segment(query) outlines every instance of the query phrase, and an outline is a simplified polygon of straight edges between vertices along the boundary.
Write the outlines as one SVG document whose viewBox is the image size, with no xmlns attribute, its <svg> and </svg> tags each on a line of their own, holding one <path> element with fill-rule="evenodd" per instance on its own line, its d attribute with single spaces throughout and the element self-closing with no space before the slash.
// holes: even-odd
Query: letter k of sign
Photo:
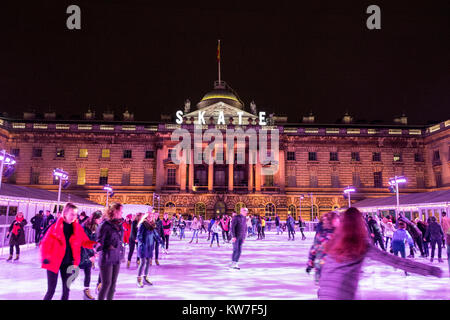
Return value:
<svg viewBox="0 0 450 320">
<path fill-rule="evenodd" d="M 198 124 L 205 124 L 205 122 L 204 115 L 206 111 L 199 111 L 198 116 Z"/>
</svg>

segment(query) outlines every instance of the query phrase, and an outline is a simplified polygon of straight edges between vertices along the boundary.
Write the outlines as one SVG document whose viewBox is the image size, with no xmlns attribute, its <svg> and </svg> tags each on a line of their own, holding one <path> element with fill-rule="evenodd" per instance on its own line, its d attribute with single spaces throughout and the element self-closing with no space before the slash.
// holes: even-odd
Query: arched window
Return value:
<svg viewBox="0 0 450 320">
<path fill-rule="evenodd" d="M 235 208 L 234 208 L 236 213 L 239 214 L 241 209 L 242 208 L 246 208 L 246 206 L 243 202 L 239 202 L 235 204 Z"/>
<path fill-rule="evenodd" d="M 296 206 L 294 204 L 290 204 L 288 207 L 288 214 L 289 214 L 294 218 L 296 219 L 297 218 L 296 213 Z"/>
<path fill-rule="evenodd" d="M 334 205 L 333 208 L 333 210 L 336 210 L 340 208 L 338 205 Z"/>
<path fill-rule="evenodd" d="M 266 203 L 265 210 L 265 216 L 267 217 L 271 217 L 275 216 L 276 210 L 276 208 L 274 204 L 272 203 L 268 203 L 267 205 Z"/>
<path fill-rule="evenodd" d="M 196 203 L 195 206 L 195 216 L 203 216 L 201 217 L 205 218 L 206 212 L 206 205 L 203 203 Z"/>
<path fill-rule="evenodd" d="M 318 209 L 317 205 L 313 205 L 312 212 L 310 212 L 310 215 L 311 221 L 315 221 L 319 219 L 318 214 Z"/>
<path fill-rule="evenodd" d="M 164 213 L 173 214 L 176 212 L 176 205 L 172 202 L 168 202 L 165 204 Z"/>
<path fill-rule="evenodd" d="M 214 214 L 217 218 L 218 217 L 226 213 L 226 206 L 224 202 L 222 201 L 217 201 L 214 207 Z"/>
</svg>

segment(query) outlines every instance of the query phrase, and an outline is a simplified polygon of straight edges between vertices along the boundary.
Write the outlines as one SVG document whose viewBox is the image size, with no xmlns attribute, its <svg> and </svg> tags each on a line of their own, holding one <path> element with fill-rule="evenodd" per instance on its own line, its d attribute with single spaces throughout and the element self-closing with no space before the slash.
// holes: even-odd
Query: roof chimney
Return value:
<svg viewBox="0 0 450 320">
<path fill-rule="evenodd" d="M 111 111 L 108 110 L 103 113 L 103 120 L 106 121 L 114 121 L 114 113 L 115 112 Z"/>
<path fill-rule="evenodd" d="M 343 117 L 342 119 L 342 123 L 347 124 L 349 124 L 353 122 L 353 117 L 347 112 L 346 112 Z"/>
<path fill-rule="evenodd" d="M 133 121 L 134 119 L 134 115 L 133 113 L 129 113 L 129 112 L 127 109 L 123 114 L 123 120 L 126 121 Z"/>
<path fill-rule="evenodd" d="M 305 123 L 314 123 L 315 121 L 315 116 L 313 114 L 312 110 L 311 110 L 308 115 L 304 116 L 303 115 L 303 119 L 302 122 Z"/>
<path fill-rule="evenodd" d="M 23 118 L 26 120 L 30 120 L 35 119 L 36 115 L 37 114 L 33 111 L 26 111 L 24 112 L 23 113 Z"/>
<path fill-rule="evenodd" d="M 398 124 L 407 125 L 407 119 L 408 119 L 406 115 L 403 113 L 400 117 L 394 118 L 394 123 Z"/>
<path fill-rule="evenodd" d="M 95 118 L 95 112 L 92 112 L 90 108 L 89 108 L 87 112 L 85 113 L 84 114 L 84 119 L 87 120 L 91 120 Z"/>
<path fill-rule="evenodd" d="M 45 112 L 44 114 L 44 118 L 47 120 L 54 120 L 56 117 L 56 113 L 54 112 L 52 112 L 48 111 L 50 112 Z"/>
</svg>

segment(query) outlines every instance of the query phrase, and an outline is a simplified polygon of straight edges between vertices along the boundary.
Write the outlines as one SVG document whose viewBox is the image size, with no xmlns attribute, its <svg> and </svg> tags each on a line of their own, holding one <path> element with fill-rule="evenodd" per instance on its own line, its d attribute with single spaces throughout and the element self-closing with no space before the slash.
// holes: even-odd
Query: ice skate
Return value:
<svg viewBox="0 0 450 320">
<path fill-rule="evenodd" d="M 153 285 L 153 283 L 149 280 L 148 276 L 144 276 L 144 278 L 145 284 L 149 285 Z"/>
<path fill-rule="evenodd" d="M 14 261 L 18 261 L 19 259 L 19 254 L 16 254 L 16 259 L 15 257 Z"/>
<path fill-rule="evenodd" d="M 432 258 L 434 257 L 430 258 L 430 262 L 433 262 L 434 258 Z"/>
<path fill-rule="evenodd" d="M 212 243 L 211 242 L 210 247 L 212 247 Z"/>
<path fill-rule="evenodd" d="M 149 264 L 151 267 L 152 263 L 152 259 L 149 259 Z"/>
<path fill-rule="evenodd" d="M 443 263 L 444 262 L 442 258 L 438 258 L 438 262 L 441 263 Z"/>
<path fill-rule="evenodd" d="M 155 259 L 155 264 L 159 266 L 160 265 L 158 259 Z"/>
<path fill-rule="evenodd" d="M 98 283 L 96 287 L 96 292 L 98 295 L 98 293 L 101 289 L 101 283 Z"/>
<path fill-rule="evenodd" d="M 5 261 L 11 261 L 13 257 L 13 255 L 10 255 L 8 259 Z"/>
<path fill-rule="evenodd" d="M 137 284 L 139 288 L 143 288 L 144 286 L 144 284 L 141 276 L 138 276 L 137 279 Z"/>
<path fill-rule="evenodd" d="M 83 298 L 85 300 L 95 300 L 95 299 L 91 294 L 89 288 L 87 288 L 83 290 L 84 295 Z"/>
<path fill-rule="evenodd" d="M 217 243 L 217 246 L 220 247 L 219 243 Z"/>
<path fill-rule="evenodd" d="M 130 267 L 131 261 L 127 261 L 127 269 L 131 268 Z"/>
</svg>

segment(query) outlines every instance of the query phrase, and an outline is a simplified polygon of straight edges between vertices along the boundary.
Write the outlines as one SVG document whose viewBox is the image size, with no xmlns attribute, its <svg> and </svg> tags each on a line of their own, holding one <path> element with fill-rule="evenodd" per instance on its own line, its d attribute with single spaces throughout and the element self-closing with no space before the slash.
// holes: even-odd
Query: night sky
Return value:
<svg viewBox="0 0 450 320">
<path fill-rule="evenodd" d="M 348 110 L 359 121 L 382 120 L 388 122 L 405 111 L 411 124 L 422 124 L 450 119 L 450 1 L 360 1 L 356 2 L 328 1 L 288 2 L 284 1 L 260 2 L 226 1 L 182 2 L 163 1 L 110 0 L 32 1 L 7 1 L 0 3 L 0 62 L 0 111 L 21 117 L 22 112 L 31 108 L 41 113 L 50 109 L 67 119 L 84 112 L 90 107 L 99 115 L 108 107 L 120 115 L 126 108 L 135 113 L 135 120 L 159 120 L 160 113 L 175 114 L 188 97 L 194 106 L 212 87 L 217 77 L 216 51 L 217 39 L 221 39 L 222 78 L 236 90 L 247 109 L 253 99 L 260 110 L 287 115 L 290 122 L 298 122 L 302 115 L 313 109 L 319 123 L 333 123 Z M 81 7 L 81 30 L 67 30 L 66 25 L 66 7 L 74 3 Z M 374 3 L 381 7 L 381 30 L 367 30 L 366 25 L 366 7 Z"/>
</svg>

